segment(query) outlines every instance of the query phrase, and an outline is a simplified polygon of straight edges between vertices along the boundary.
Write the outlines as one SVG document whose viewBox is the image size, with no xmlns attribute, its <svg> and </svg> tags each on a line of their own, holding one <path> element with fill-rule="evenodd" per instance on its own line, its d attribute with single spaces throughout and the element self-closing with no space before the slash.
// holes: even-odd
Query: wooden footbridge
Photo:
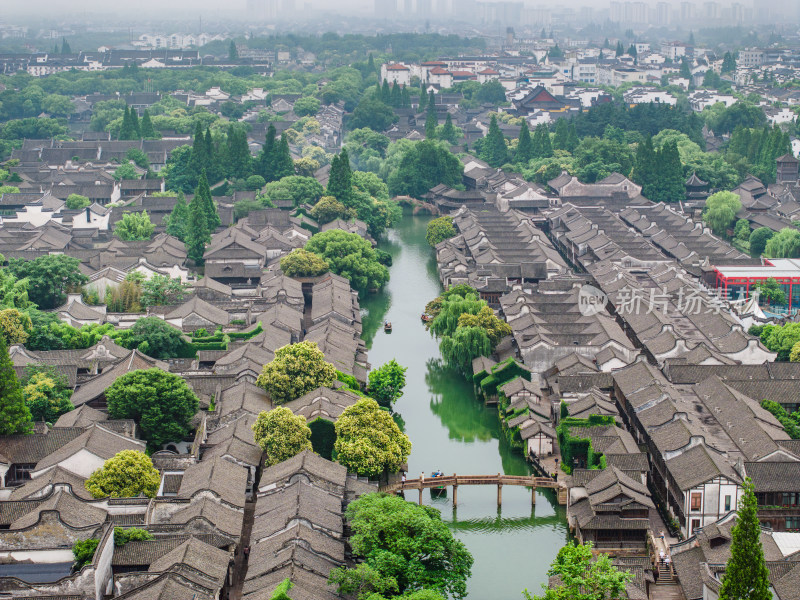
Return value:
<svg viewBox="0 0 800 600">
<path fill-rule="evenodd" d="M 457 506 L 457 495 L 459 486 L 492 485 L 497 487 L 497 503 L 499 507 L 502 503 L 502 486 L 522 486 L 531 488 L 531 503 L 536 504 L 536 488 L 549 488 L 558 490 L 558 504 L 566 504 L 566 487 L 553 478 L 534 476 L 520 476 L 498 474 L 496 475 L 446 475 L 435 477 L 424 477 L 392 483 L 381 487 L 381 491 L 388 493 L 395 493 L 408 490 L 419 490 L 419 504 L 422 504 L 424 489 L 445 489 L 452 486 L 452 505 Z"/>
</svg>

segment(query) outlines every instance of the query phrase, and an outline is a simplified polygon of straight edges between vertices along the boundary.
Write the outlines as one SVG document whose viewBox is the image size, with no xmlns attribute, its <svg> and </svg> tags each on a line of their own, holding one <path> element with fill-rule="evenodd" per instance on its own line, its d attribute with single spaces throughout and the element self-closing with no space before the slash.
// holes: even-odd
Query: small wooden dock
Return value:
<svg viewBox="0 0 800 600">
<path fill-rule="evenodd" d="M 459 486 L 492 485 L 497 487 L 497 503 L 499 507 L 502 503 L 502 486 L 519 486 L 531 488 L 531 503 L 536 504 L 536 488 L 548 488 L 557 490 L 559 504 L 566 504 L 566 489 L 563 484 L 549 477 L 504 475 L 499 473 L 495 475 L 445 475 L 437 477 L 418 478 L 389 484 L 381 488 L 381 492 L 394 493 L 409 490 L 419 490 L 419 504 L 422 504 L 424 489 L 438 489 L 452 487 L 452 505 L 457 506 L 457 495 Z"/>
</svg>

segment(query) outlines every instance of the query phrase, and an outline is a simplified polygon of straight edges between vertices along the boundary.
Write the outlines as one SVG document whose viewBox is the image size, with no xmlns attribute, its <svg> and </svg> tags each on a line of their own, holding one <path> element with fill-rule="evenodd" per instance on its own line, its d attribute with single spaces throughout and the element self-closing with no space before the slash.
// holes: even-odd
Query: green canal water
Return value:
<svg viewBox="0 0 800 600">
<path fill-rule="evenodd" d="M 392 255 L 391 279 L 386 289 L 362 302 L 363 336 L 369 348 L 370 363 L 376 367 L 393 358 L 408 369 L 404 395 L 394 406 L 405 422 L 405 430 L 413 444 L 408 477 L 415 477 L 438 469 L 448 474 L 529 474 L 529 466 L 521 455 L 512 451 L 502 436 L 496 412 L 476 399 L 471 385 L 460 375 L 442 366 L 437 343 L 426 331 L 420 319 L 425 304 L 441 292 L 434 255 L 424 238 L 429 217 L 405 215 L 400 223 L 381 244 L 381 248 Z M 456 536 L 464 542 L 475 559 L 468 587 L 470 600 L 521 600 L 523 588 L 539 594 L 550 564 L 568 538 L 564 507 L 558 506 L 552 490 L 538 491 L 535 508 L 531 506 L 530 489 L 505 486 L 502 507 L 496 505 L 496 486 L 459 488 L 457 509 L 448 498 L 432 498 L 429 491 L 424 491 L 424 502 L 438 508 Z M 393 323 L 393 333 L 385 333 L 382 326 L 384 319 Z M 407 495 L 408 500 L 417 501 L 419 494 L 415 491 Z"/>
</svg>

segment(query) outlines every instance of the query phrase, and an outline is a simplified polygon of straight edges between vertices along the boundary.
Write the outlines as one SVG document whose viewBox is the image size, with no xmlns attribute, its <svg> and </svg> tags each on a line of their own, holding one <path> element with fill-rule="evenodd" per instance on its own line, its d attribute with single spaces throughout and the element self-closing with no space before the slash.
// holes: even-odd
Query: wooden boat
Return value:
<svg viewBox="0 0 800 600">
<path fill-rule="evenodd" d="M 384 331 L 387 332 L 391 332 L 392 330 L 392 324 L 389 322 L 385 322 L 384 325 Z"/>
<path fill-rule="evenodd" d="M 425 313 L 424 312 L 421 316 L 421 318 L 422 322 L 426 323 L 431 321 L 432 319 L 432 317 Z"/>
<path fill-rule="evenodd" d="M 446 486 L 437 486 L 433 488 L 430 488 L 432 497 L 440 498 L 441 497 L 445 497 L 447 494 L 447 490 Z M 442 477 L 444 474 L 433 474 L 432 478 Z"/>
</svg>

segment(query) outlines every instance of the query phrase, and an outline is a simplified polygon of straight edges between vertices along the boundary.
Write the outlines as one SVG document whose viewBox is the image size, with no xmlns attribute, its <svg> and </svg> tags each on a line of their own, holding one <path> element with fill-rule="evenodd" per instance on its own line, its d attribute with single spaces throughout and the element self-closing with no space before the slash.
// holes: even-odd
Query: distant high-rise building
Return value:
<svg viewBox="0 0 800 600">
<path fill-rule="evenodd" d="M 616 1 L 612 1 L 610 4 L 610 21 L 618 23 L 624 20 L 623 6 L 622 2 Z"/>
<path fill-rule="evenodd" d="M 708 1 L 703 3 L 703 15 L 704 19 L 709 20 L 715 21 L 721 19 L 721 7 L 719 2 L 713 1 Z"/>
<path fill-rule="evenodd" d="M 429 18 L 432 14 L 432 0 L 416 0 L 416 15 L 425 18 Z"/>
<path fill-rule="evenodd" d="M 671 20 L 671 5 L 666 2 L 657 2 L 655 9 L 655 24 L 659 26 L 669 25 Z"/>
<path fill-rule="evenodd" d="M 294 0 L 247 0 L 247 12 L 252 18 L 267 19 L 277 19 L 281 13 L 290 12 L 294 12 Z M 285 5 L 286 2 L 292 2 L 289 11 Z"/>
<path fill-rule="evenodd" d="M 374 13 L 377 18 L 390 18 L 396 16 L 397 12 L 397 0 L 374 0 Z"/>
</svg>

